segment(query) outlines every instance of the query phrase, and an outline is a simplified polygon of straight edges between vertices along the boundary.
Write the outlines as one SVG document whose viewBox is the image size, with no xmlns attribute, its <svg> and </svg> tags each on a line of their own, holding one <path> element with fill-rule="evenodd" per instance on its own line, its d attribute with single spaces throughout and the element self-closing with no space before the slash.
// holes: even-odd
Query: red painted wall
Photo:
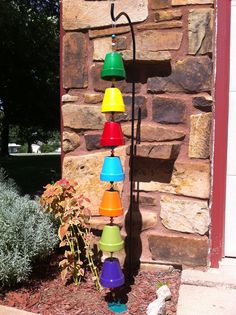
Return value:
<svg viewBox="0 0 236 315">
<path fill-rule="evenodd" d="M 212 217 L 211 240 L 211 250 L 210 255 L 212 267 L 218 267 L 219 260 L 224 256 L 224 238 L 225 216 L 226 175 L 227 161 L 227 144 L 228 122 L 229 83 L 230 53 L 230 12 L 231 0 L 216 0 L 216 36 L 215 59 L 215 110 L 214 114 L 215 120 L 214 148 L 213 165 L 213 170 L 212 203 L 211 209 Z"/>
</svg>

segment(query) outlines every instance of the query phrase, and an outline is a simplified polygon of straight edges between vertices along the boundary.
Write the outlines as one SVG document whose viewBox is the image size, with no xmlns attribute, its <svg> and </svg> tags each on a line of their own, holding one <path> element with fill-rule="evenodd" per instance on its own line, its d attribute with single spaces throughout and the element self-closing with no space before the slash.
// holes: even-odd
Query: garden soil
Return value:
<svg viewBox="0 0 236 315">
<path fill-rule="evenodd" d="M 47 315 L 110 315 L 115 314 L 108 309 L 107 302 L 111 300 L 111 294 L 107 288 L 100 292 L 95 290 L 94 285 L 89 274 L 87 281 L 80 284 L 80 286 L 76 286 L 72 283 L 65 283 L 61 280 L 58 266 L 59 258 L 56 254 L 47 262 L 41 263 L 39 267 L 35 268 L 29 282 L 13 290 L 8 290 L 0 292 L 0 304 L 30 311 L 38 314 Z M 171 291 L 172 296 L 170 300 L 166 302 L 166 315 L 175 315 L 181 274 L 179 270 L 175 270 L 168 272 L 146 272 L 142 271 L 138 273 L 130 284 L 126 283 L 122 288 L 116 291 L 116 297 L 122 303 L 126 303 L 128 310 L 122 313 L 124 315 L 145 315 L 148 304 L 156 299 L 156 293 L 157 285 L 167 284 Z"/>
</svg>

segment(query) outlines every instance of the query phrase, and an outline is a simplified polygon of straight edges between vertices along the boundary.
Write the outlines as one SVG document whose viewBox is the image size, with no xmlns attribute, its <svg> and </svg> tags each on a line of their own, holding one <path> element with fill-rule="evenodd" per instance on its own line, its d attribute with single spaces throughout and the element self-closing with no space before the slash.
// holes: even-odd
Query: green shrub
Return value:
<svg viewBox="0 0 236 315">
<path fill-rule="evenodd" d="M 0 229 L 1 233 L 0 242 L 0 286 L 10 287 L 27 280 L 32 270 L 33 263 L 39 258 L 43 258 L 52 252 L 58 241 L 55 229 L 51 221 L 50 216 L 43 213 L 42 209 L 38 202 L 32 200 L 27 196 L 20 196 L 14 184 L 11 180 L 6 180 L 4 173 L 0 169 Z"/>
<path fill-rule="evenodd" d="M 28 148 L 27 144 L 23 144 L 23 145 L 20 146 L 22 147 L 19 147 L 18 153 L 27 153 L 28 149 Z"/>
<path fill-rule="evenodd" d="M 5 190 L 9 190 L 11 191 L 18 192 L 18 188 L 13 179 L 7 177 L 5 170 L 2 168 L 0 168 L 0 193 L 1 193 Z"/>
<path fill-rule="evenodd" d="M 58 148 L 58 144 L 54 143 L 51 144 L 49 143 L 45 144 L 42 144 L 41 147 L 41 153 L 49 153 L 53 152 Z"/>
</svg>

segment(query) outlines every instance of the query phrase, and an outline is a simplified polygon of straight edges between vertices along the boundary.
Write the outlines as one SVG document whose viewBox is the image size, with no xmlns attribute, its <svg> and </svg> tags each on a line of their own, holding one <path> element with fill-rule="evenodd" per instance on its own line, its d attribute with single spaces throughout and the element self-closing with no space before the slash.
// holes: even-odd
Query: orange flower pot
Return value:
<svg viewBox="0 0 236 315">
<path fill-rule="evenodd" d="M 120 196 L 118 191 L 112 190 L 108 190 L 106 191 L 105 191 L 103 196 L 99 210 L 99 214 L 103 216 L 107 216 L 111 217 L 122 216 L 123 214 L 123 208 L 121 202 Z"/>
</svg>

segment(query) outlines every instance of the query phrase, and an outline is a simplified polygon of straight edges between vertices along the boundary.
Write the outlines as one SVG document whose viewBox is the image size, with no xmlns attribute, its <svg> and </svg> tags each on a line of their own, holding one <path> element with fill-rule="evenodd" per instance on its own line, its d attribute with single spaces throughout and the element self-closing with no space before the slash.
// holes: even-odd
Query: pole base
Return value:
<svg viewBox="0 0 236 315">
<path fill-rule="evenodd" d="M 128 310 L 127 306 L 125 305 L 127 304 L 123 304 L 118 301 L 119 302 L 112 302 L 108 303 L 108 309 L 115 313 L 122 313 Z"/>
</svg>

